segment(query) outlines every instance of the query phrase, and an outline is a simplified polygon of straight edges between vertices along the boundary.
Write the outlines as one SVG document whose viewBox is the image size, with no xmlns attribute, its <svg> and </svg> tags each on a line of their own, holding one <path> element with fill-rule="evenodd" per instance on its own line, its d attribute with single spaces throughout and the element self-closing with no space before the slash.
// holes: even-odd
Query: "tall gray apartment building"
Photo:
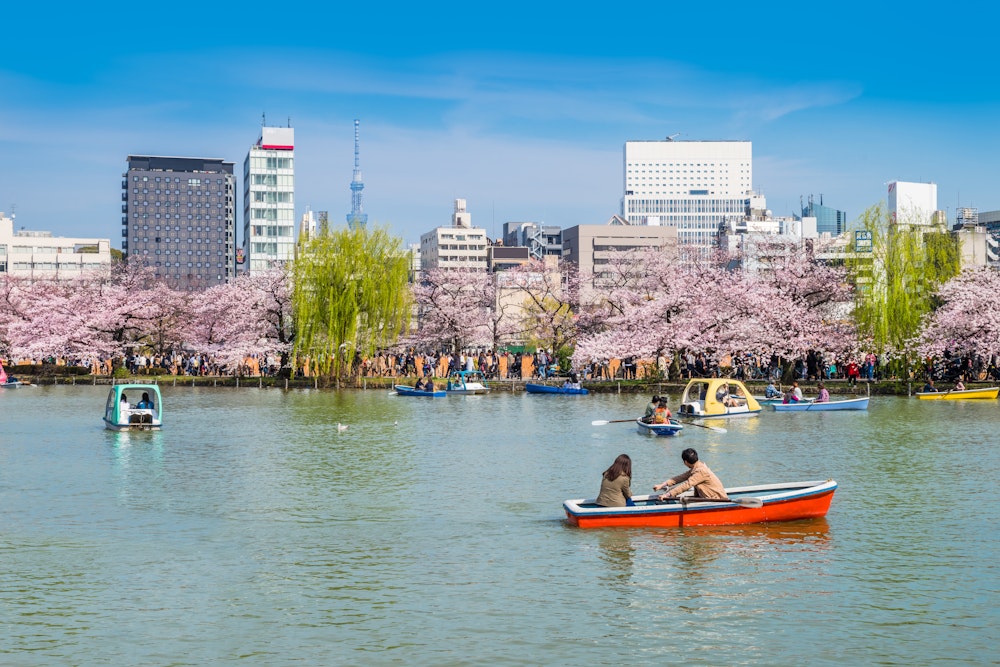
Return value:
<svg viewBox="0 0 1000 667">
<path fill-rule="evenodd" d="M 235 276 L 235 186 L 234 163 L 217 159 L 129 155 L 127 172 L 123 174 L 122 251 L 129 261 L 139 261 L 154 269 L 156 276 L 175 289 L 198 290 L 225 283 Z"/>
</svg>

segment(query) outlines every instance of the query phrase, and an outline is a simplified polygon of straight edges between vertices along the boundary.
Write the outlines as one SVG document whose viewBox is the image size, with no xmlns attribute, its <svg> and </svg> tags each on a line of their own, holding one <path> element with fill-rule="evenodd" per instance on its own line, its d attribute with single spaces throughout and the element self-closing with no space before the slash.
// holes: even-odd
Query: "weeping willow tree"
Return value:
<svg viewBox="0 0 1000 667">
<path fill-rule="evenodd" d="M 867 209 L 858 221 L 856 232 L 867 232 L 863 235 L 853 234 L 846 261 L 855 283 L 855 317 L 861 349 L 874 351 L 880 358 L 887 359 L 897 372 L 907 370 L 908 361 L 913 355 L 914 341 L 924 318 L 934 307 L 934 293 L 939 285 L 959 273 L 961 260 L 958 242 L 942 224 L 931 225 L 890 223 L 885 208 L 880 204 Z"/>
<path fill-rule="evenodd" d="M 355 355 L 369 356 L 377 349 L 392 344 L 408 326 L 410 313 L 410 295 L 408 281 L 410 261 L 399 240 L 381 229 L 360 229 L 342 230 L 307 241 L 300 249 L 291 269 L 296 336 L 295 355 L 297 364 L 306 360 L 320 375 L 340 377 L 351 369 L 351 362 Z"/>
</svg>

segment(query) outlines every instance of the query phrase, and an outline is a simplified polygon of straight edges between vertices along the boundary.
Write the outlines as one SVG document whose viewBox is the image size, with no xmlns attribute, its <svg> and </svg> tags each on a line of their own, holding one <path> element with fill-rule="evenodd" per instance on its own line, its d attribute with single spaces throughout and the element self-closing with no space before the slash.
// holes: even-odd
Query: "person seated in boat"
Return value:
<svg viewBox="0 0 1000 667">
<path fill-rule="evenodd" d="M 688 471 L 654 486 L 653 491 L 667 490 L 659 496 L 659 500 L 668 500 L 674 498 L 692 488 L 696 497 L 725 500 L 728 496 L 721 481 L 708 467 L 704 462 L 700 461 L 697 452 L 691 448 L 683 450 L 681 457 Z"/>
<path fill-rule="evenodd" d="M 425 389 L 425 384 L 423 378 L 418 378 L 416 383 L 414 387 L 414 390 L 419 391 L 424 391 Z"/>
<path fill-rule="evenodd" d="M 966 389 L 963 380 L 962 376 L 959 376 L 954 387 L 953 391 L 963 391 Z"/>
<path fill-rule="evenodd" d="M 792 386 L 791 392 L 792 396 L 791 398 L 792 402 L 801 402 L 803 399 L 803 394 L 801 389 L 799 386 L 797 381 L 793 381 Z"/>
<path fill-rule="evenodd" d="M 819 382 L 817 386 L 819 391 L 818 390 L 818 395 L 814 402 L 817 403 L 824 403 L 830 401 L 830 397 L 829 392 L 826 388 L 823 382 Z"/>
<path fill-rule="evenodd" d="M 154 405 L 149 396 L 148 392 L 143 392 L 141 400 L 137 403 L 136 408 L 146 410 L 154 410 Z"/>
<path fill-rule="evenodd" d="M 671 413 L 667 406 L 666 400 L 662 399 L 659 401 L 652 417 L 652 423 L 657 424 L 666 424 L 670 422 Z"/>
<path fill-rule="evenodd" d="M 733 407 L 740 406 L 746 404 L 746 398 L 741 385 L 735 385 L 735 391 L 730 391 L 727 400 L 727 407 Z"/>
<path fill-rule="evenodd" d="M 660 397 L 654 394 L 649 404 L 647 404 L 642 421 L 646 423 L 651 423 L 657 407 L 660 401 Z"/>
<path fill-rule="evenodd" d="M 630 457 L 626 454 L 620 454 L 608 469 L 603 472 L 600 491 L 595 503 L 604 507 L 624 507 L 632 504 L 630 484 L 632 471 Z"/>
<path fill-rule="evenodd" d="M 581 387 L 578 375 L 576 373 L 572 373 L 570 377 L 565 380 L 562 386 L 563 389 L 580 389 Z"/>
<path fill-rule="evenodd" d="M 423 386 L 423 390 L 429 392 L 435 392 L 435 387 L 432 378 L 428 377 L 425 382 Z"/>
<path fill-rule="evenodd" d="M 928 379 L 921 391 L 923 393 L 934 392 L 938 391 L 934 384 L 933 378 L 928 378 Z"/>
<path fill-rule="evenodd" d="M 765 390 L 765 398 L 769 399 L 781 397 L 781 393 L 775 386 L 773 381 L 770 381 Z"/>
<path fill-rule="evenodd" d="M 118 424 L 128 424 L 131 407 L 126 394 L 122 392 L 118 406 L 119 411 L 118 414 Z"/>
<path fill-rule="evenodd" d="M 730 393 L 728 385 L 722 384 L 716 393 L 716 400 L 727 407 L 735 407 L 741 404 L 738 398 Z"/>
</svg>

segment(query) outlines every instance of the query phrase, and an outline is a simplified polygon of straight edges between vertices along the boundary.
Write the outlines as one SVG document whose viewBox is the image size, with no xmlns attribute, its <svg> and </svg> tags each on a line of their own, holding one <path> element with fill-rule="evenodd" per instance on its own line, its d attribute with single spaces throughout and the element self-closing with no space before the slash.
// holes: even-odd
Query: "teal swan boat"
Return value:
<svg viewBox="0 0 1000 667">
<path fill-rule="evenodd" d="M 108 394 L 104 416 L 105 428 L 118 431 L 141 430 L 159 430 L 162 426 L 162 401 L 159 387 L 154 384 L 119 384 L 113 386 Z"/>
</svg>

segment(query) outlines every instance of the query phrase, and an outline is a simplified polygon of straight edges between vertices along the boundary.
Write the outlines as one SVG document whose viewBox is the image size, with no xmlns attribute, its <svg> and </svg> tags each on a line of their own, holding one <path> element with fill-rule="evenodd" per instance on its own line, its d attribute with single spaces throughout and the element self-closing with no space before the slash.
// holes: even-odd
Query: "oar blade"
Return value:
<svg viewBox="0 0 1000 667">
<path fill-rule="evenodd" d="M 750 508 L 759 508 L 763 506 L 763 502 L 761 498 L 751 497 L 746 497 L 742 498 L 733 499 L 733 501 L 743 507 Z"/>
<path fill-rule="evenodd" d="M 706 429 L 722 434 L 728 433 L 727 429 L 721 427 L 713 426 L 693 421 L 686 422 L 686 423 L 697 427 Z"/>
<path fill-rule="evenodd" d="M 591 422 L 592 426 L 599 426 L 606 425 L 610 423 L 609 420 L 595 420 Z"/>
</svg>

